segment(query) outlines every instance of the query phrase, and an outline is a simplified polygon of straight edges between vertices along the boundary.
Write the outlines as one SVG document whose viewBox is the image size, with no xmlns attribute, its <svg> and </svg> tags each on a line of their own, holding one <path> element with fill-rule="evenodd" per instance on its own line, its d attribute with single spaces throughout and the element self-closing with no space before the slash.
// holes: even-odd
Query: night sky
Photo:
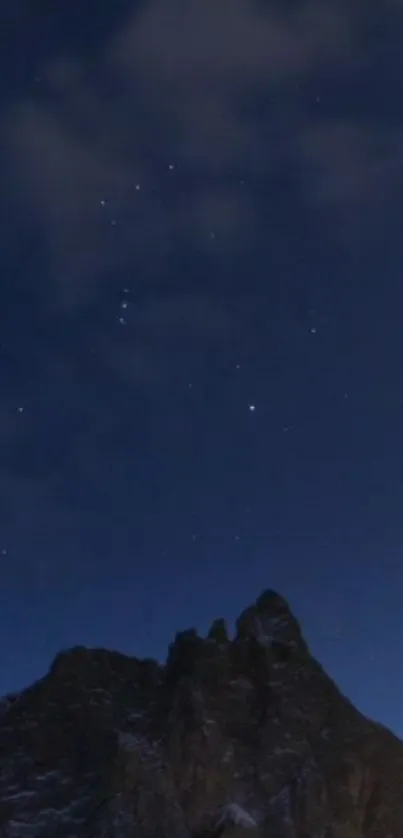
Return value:
<svg viewBox="0 0 403 838">
<path fill-rule="evenodd" d="M 195 625 L 204 632 L 214 617 L 225 616 L 229 622 L 266 587 L 275 588 L 288 599 L 315 654 L 358 708 L 402 734 L 403 544 L 403 3 L 354 0 L 105 0 L 14 2 L 0 11 L 0 366 L 0 693 L 17 690 L 45 674 L 56 651 L 79 643 L 163 659 L 174 631 Z"/>
</svg>

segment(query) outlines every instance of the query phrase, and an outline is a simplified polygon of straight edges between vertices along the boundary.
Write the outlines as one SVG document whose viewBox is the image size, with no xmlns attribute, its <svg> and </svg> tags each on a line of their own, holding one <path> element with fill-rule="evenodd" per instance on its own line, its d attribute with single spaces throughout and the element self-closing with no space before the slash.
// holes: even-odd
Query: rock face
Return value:
<svg viewBox="0 0 403 838">
<path fill-rule="evenodd" d="M 230 641 L 223 620 L 215 620 L 205 640 L 192 630 L 178 634 L 170 648 L 165 666 L 107 651 L 76 648 L 59 654 L 46 677 L 18 695 L 6 697 L 0 705 L 0 838 L 247 838 L 403 838 L 403 744 L 387 730 L 363 717 L 341 693 L 310 654 L 297 622 L 282 597 L 269 590 L 239 616 L 234 639 Z"/>
</svg>

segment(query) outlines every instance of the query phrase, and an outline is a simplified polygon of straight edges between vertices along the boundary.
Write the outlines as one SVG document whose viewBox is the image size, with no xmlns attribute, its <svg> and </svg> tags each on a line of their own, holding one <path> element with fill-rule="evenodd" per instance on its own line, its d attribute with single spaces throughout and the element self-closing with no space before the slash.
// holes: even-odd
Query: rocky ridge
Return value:
<svg viewBox="0 0 403 838">
<path fill-rule="evenodd" d="M 165 666 L 101 649 L 76 648 L 58 654 L 46 676 L 18 695 L 5 697 L 0 706 L 0 838 L 245 838 L 403 838 L 403 743 L 381 726 L 363 717 L 341 693 L 310 654 L 298 623 L 283 598 L 268 590 L 237 619 L 235 638 L 229 639 L 224 621 L 216 620 L 205 639 L 192 630 L 179 633 L 169 649 Z"/>
</svg>

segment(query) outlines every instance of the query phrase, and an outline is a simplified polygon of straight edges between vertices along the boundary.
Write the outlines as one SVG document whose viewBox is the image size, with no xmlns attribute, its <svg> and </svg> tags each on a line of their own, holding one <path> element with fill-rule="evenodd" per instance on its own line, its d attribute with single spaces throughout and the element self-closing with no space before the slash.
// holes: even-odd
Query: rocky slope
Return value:
<svg viewBox="0 0 403 838">
<path fill-rule="evenodd" d="M 198 838 L 370 838 L 403 838 L 403 744 L 387 730 L 363 717 L 340 692 L 310 654 L 297 622 L 282 597 L 269 590 L 240 615 L 234 640 L 228 638 L 224 622 L 217 620 L 204 640 L 191 630 L 177 635 L 163 667 L 153 661 L 130 658 L 114 652 L 77 648 L 58 654 L 47 676 L 20 694 L 5 698 L 0 706 L 0 838 Z"/>
</svg>

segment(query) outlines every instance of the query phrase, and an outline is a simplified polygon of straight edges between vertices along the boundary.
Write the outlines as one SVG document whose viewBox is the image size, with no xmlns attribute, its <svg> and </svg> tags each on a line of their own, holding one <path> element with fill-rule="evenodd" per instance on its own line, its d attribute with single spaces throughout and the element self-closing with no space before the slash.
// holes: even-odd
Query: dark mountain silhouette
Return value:
<svg viewBox="0 0 403 838">
<path fill-rule="evenodd" d="M 0 708 L 0 838 L 215 838 L 242 838 L 246 833 L 265 838 L 403 838 L 403 744 L 385 728 L 361 716 L 312 657 L 297 622 L 282 597 L 269 590 L 239 616 L 234 639 L 230 639 L 223 620 L 215 620 L 205 640 L 192 630 L 178 634 L 170 647 L 165 666 L 102 649 L 75 648 L 58 654 L 45 678 L 19 694 L 4 699 Z"/>
</svg>

